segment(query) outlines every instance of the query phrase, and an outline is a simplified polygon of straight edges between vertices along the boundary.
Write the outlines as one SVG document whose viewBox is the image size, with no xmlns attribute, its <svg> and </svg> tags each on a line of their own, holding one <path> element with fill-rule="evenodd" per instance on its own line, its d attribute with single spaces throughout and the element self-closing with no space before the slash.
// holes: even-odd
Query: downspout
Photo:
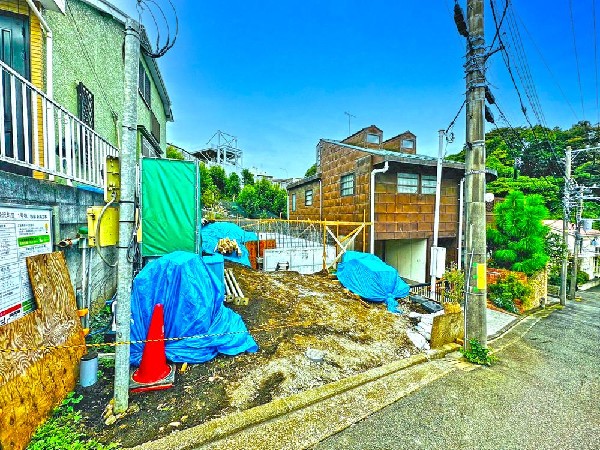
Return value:
<svg viewBox="0 0 600 450">
<path fill-rule="evenodd" d="M 459 197 L 459 217 L 458 240 L 458 270 L 461 270 L 462 266 L 462 245 L 463 235 L 464 199 L 464 187 L 465 179 L 464 177 L 460 180 Z"/>
<path fill-rule="evenodd" d="M 374 255 L 375 235 L 375 207 L 374 209 L 375 201 L 375 175 L 379 173 L 384 173 L 388 171 L 389 165 L 388 161 L 385 161 L 385 166 L 381 169 L 374 169 L 371 171 L 370 184 L 370 220 L 371 224 L 370 237 L 370 253 Z"/>
<path fill-rule="evenodd" d="M 43 30 L 46 36 L 46 93 L 49 98 L 53 100 L 53 42 L 52 31 L 40 12 L 36 7 L 32 0 L 27 0 L 25 1 L 38 19 Z"/>
<path fill-rule="evenodd" d="M 322 184 L 322 179 L 319 179 L 319 195 L 320 199 L 319 201 L 320 211 L 319 220 L 322 221 L 323 219 L 323 212 L 322 214 L 323 209 L 323 205 Z"/>
</svg>

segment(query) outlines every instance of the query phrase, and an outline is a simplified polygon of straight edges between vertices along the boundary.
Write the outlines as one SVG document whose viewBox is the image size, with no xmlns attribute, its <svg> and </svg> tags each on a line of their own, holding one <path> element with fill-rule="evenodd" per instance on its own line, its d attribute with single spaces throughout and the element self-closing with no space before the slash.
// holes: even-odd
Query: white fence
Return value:
<svg viewBox="0 0 600 450">
<path fill-rule="evenodd" d="M 103 188 L 105 173 L 105 161 L 107 156 L 118 156 L 118 150 L 89 127 L 4 63 L 0 61 L 2 85 L 0 87 L 0 161 L 47 174 L 51 177 L 59 177 L 71 182 L 77 182 Z"/>
</svg>

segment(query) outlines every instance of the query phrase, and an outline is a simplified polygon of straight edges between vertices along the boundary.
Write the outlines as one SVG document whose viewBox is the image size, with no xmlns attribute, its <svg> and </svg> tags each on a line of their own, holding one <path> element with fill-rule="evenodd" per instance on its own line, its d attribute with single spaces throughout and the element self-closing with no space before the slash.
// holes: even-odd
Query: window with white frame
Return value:
<svg viewBox="0 0 600 450">
<path fill-rule="evenodd" d="M 436 194 L 437 180 L 435 175 L 421 175 L 414 173 L 397 173 L 397 193 L 430 194 Z"/>
<path fill-rule="evenodd" d="M 340 180 L 341 197 L 342 196 L 349 196 L 354 195 L 354 180 L 355 182 L 354 174 L 346 174 L 348 175 L 343 175 Z"/>
<path fill-rule="evenodd" d="M 403 139 L 402 142 L 402 146 L 403 148 L 412 149 L 414 148 L 415 141 L 412 139 Z"/>
<path fill-rule="evenodd" d="M 313 190 L 311 189 L 309 189 L 305 191 L 305 206 L 312 206 L 313 202 Z"/>
<path fill-rule="evenodd" d="M 397 173 L 397 193 L 418 193 L 419 183 L 419 175 L 412 173 Z"/>
<path fill-rule="evenodd" d="M 371 133 L 367 133 L 366 137 L 366 141 L 367 143 L 376 144 L 380 144 L 380 135 L 378 134 Z"/>
<path fill-rule="evenodd" d="M 292 194 L 291 199 L 291 207 L 292 211 L 296 211 L 296 194 Z"/>
<path fill-rule="evenodd" d="M 421 178 L 421 193 L 424 194 L 435 194 L 436 192 L 437 183 L 436 176 L 434 175 L 422 175 Z"/>
</svg>

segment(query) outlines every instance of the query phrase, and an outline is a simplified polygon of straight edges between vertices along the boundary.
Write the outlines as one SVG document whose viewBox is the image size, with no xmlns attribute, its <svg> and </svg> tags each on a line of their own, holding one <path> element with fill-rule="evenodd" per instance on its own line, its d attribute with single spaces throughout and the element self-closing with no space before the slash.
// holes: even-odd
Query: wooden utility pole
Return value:
<svg viewBox="0 0 600 450">
<path fill-rule="evenodd" d="M 570 198 L 571 172 L 572 150 L 570 146 L 567 146 L 565 153 L 565 180 L 563 198 L 563 242 L 565 250 L 568 248 L 568 230 L 570 222 L 569 218 Z M 568 255 L 564 255 L 562 262 L 561 273 L 561 281 L 559 297 L 560 297 L 560 304 L 564 306 L 566 305 L 567 290 Z"/>
<path fill-rule="evenodd" d="M 469 339 L 476 339 L 485 347 L 487 343 L 486 308 L 486 226 L 485 193 L 486 184 L 485 175 L 485 130 L 484 126 L 485 86 L 484 4 L 482 0 L 467 0 L 467 26 L 468 30 L 466 68 L 466 85 L 467 89 L 466 110 L 466 240 L 465 268 L 467 279 L 465 314 L 465 344 L 469 349 Z"/>
</svg>

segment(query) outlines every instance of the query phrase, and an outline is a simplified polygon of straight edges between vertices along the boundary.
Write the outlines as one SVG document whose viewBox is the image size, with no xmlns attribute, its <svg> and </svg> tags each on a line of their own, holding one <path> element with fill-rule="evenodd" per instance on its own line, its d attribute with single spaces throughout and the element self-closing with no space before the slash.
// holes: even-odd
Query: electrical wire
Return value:
<svg viewBox="0 0 600 450">
<path fill-rule="evenodd" d="M 141 41 L 142 50 L 145 54 L 154 59 L 157 59 L 163 56 L 174 46 L 178 36 L 179 28 L 178 18 L 176 9 L 172 1 L 168 0 L 168 2 L 173 12 L 175 24 L 175 30 L 174 35 L 171 39 L 171 30 L 169 25 L 169 21 L 165 12 L 157 1 L 153 0 L 137 0 L 137 7 L 140 17 L 140 23 L 142 23 L 142 12 L 147 11 L 150 15 L 157 31 L 156 47 L 153 49 L 146 34 Z M 160 46 L 160 27 L 156 16 L 151 9 L 155 8 L 161 15 L 166 27 L 167 35 L 164 45 Z"/>
<path fill-rule="evenodd" d="M 581 103 L 583 118 L 585 119 L 586 114 L 585 113 L 583 95 L 581 79 L 580 71 L 580 67 L 578 54 L 576 40 L 576 36 L 574 22 L 572 3 L 572 0 L 569 0 L 569 7 L 571 24 L 571 28 L 573 39 L 574 51 L 575 55 L 577 72 Z"/>
</svg>

